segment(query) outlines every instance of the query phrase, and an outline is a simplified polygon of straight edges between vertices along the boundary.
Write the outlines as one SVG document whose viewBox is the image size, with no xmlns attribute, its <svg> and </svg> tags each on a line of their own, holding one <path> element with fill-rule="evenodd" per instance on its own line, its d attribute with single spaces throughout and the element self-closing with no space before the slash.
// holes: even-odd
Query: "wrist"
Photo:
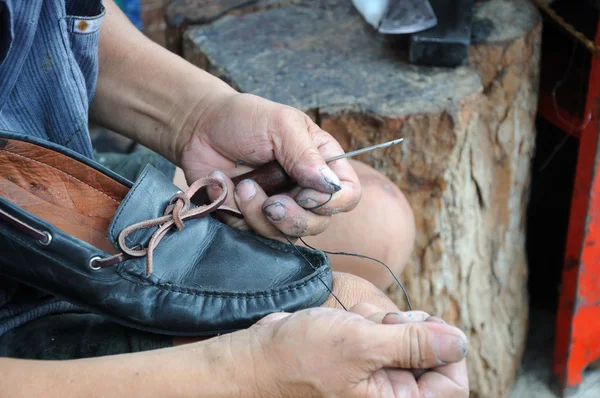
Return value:
<svg viewBox="0 0 600 398">
<path fill-rule="evenodd" d="M 194 343 L 192 338 L 178 338 L 174 340 L 176 346 L 170 354 L 173 359 L 162 361 L 167 370 L 158 373 L 176 373 L 182 376 L 178 393 L 185 397 L 198 397 L 225 398 L 241 396 L 250 398 L 257 397 L 276 397 L 277 385 L 272 383 L 273 379 L 269 377 L 267 363 L 262 356 L 263 350 L 260 349 L 258 339 L 251 329 L 211 338 Z M 169 363 L 176 362 L 184 364 L 183 368 L 175 370 Z M 167 396 L 173 394 L 173 390 L 162 390 L 161 395 Z M 188 381 L 194 379 L 194 384 Z"/>
<path fill-rule="evenodd" d="M 169 129 L 174 132 L 171 146 L 173 149 L 174 163 L 181 167 L 181 161 L 182 155 L 189 147 L 192 140 L 202 139 L 207 133 L 218 117 L 218 113 L 225 105 L 229 101 L 239 93 L 224 82 L 209 74 L 209 80 L 205 77 L 194 84 L 190 84 L 181 99 L 177 112 L 179 116 L 172 118 L 173 122 Z M 206 72 L 197 69 L 195 72 L 205 74 Z"/>
<path fill-rule="evenodd" d="M 99 124 L 134 140 L 167 158 L 173 163 L 178 164 L 181 149 L 186 143 L 187 126 L 194 122 L 197 112 L 203 113 L 209 98 L 236 91 L 223 81 L 200 69 L 148 39 L 134 27 L 114 2 L 106 2 L 107 14 L 103 22 L 99 47 L 99 71 L 95 94 L 90 106 L 90 119 Z"/>
<path fill-rule="evenodd" d="M 209 366 L 209 384 L 210 392 L 207 396 L 218 398 L 232 397 L 236 396 L 252 398 L 277 396 L 277 385 L 272 383 L 273 379 L 269 377 L 267 364 L 262 357 L 263 352 L 258 345 L 258 340 L 252 330 L 244 330 L 221 336 L 207 341 L 203 348 L 201 361 Z"/>
</svg>

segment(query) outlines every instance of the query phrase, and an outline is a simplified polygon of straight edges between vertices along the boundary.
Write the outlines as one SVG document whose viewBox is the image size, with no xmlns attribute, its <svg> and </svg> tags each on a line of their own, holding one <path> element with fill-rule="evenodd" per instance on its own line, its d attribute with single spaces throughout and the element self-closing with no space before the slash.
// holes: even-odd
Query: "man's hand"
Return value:
<svg viewBox="0 0 600 398">
<path fill-rule="evenodd" d="M 399 398 L 436 397 L 457 398 L 468 397 L 468 380 L 464 358 L 467 350 L 467 339 L 461 331 L 421 312 L 407 313 L 388 313 L 368 304 L 359 304 L 348 312 L 332 309 L 320 308 L 301 311 L 293 314 L 281 313 L 269 315 L 247 331 L 249 336 L 236 341 L 238 336 L 231 340 L 232 347 L 249 342 L 250 365 L 244 365 L 245 372 L 239 373 L 249 378 L 257 390 L 253 396 L 272 397 L 305 397 L 310 396 L 361 397 L 394 397 Z"/>
<path fill-rule="evenodd" d="M 342 159 L 327 165 L 323 159 L 344 153 L 342 148 L 330 135 L 322 130 L 304 113 L 296 109 L 249 94 L 240 94 L 223 81 L 198 68 L 149 40 L 130 23 L 120 9 L 112 1 L 106 0 L 107 13 L 102 25 L 99 47 L 99 73 L 97 86 L 90 110 L 90 118 L 95 122 L 129 137 L 160 154 L 183 169 L 189 183 L 216 170 L 224 171 L 230 178 L 270 161 L 277 160 L 301 188 L 288 193 L 267 198 L 263 191 L 251 182 L 241 183 L 235 193 L 235 200 L 246 221 L 246 226 L 267 237 L 280 236 L 276 231 L 281 231 L 290 236 L 317 235 L 329 226 L 331 213 L 353 210 L 361 196 L 360 182 L 349 161 Z M 325 206 L 313 209 L 331 198 Z M 236 168 L 235 164 L 240 161 L 245 163 Z"/>
<path fill-rule="evenodd" d="M 232 345 L 224 351 L 250 353 L 251 365 L 240 359 L 241 371 L 233 372 L 242 376 L 238 384 L 256 386 L 256 391 L 245 391 L 246 396 L 289 397 L 315 396 L 372 397 L 392 397 L 401 398 L 424 397 L 456 398 L 468 396 L 468 379 L 465 357 L 468 343 L 464 334 L 440 319 L 422 311 L 401 312 L 389 298 L 373 285 L 361 278 L 346 273 L 334 273 L 333 291 L 350 311 L 340 311 L 341 307 L 331 296 L 321 308 L 299 312 L 293 315 L 286 313 L 270 314 L 247 330 L 228 335 L 226 343 Z M 380 328 L 374 331 L 365 319 L 376 324 L 405 326 L 394 331 Z M 175 340 L 175 345 L 195 343 L 199 339 L 185 338 Z M 220 339 L 206 341 L 210 347 Z M 223 351 L 223 341 L 214 346 Z"/>
<path fill-rule="evenodd" d="M 338 303 L 330 297 L 322 308 L 301 311 L 293 314 L 284 313 L 270 314 L 248 330 L 254 373 L 250 376 L 259 390 L 257 395 L 271 397 L 294 397 L 317 396 L 414 398 L 421 397 L 460 398 L 469 396 L 468 374 L 465 360 L 468 344 L 463 332 L 422 311 L 401 312 L 385 294 L 368 282 L 350 274 L 334 273 L 333 291 L 350 311 L 341 311 Z"/>
<path fill-rule="evenodd" d="M 234 217 L 224 218 L 225 222 L 238 228 L 249 229 L 269 238 L 281 239 L 281 232 L 292 237 L 316 235 L 327 229 L 332 214 L 353 209 L 357 204 L 361 195 L 360 183 L 354 170 L 348 161 L 343 159 L 327 165 L 324 159 L 344 153 L 341 147 L 332 136 L 322 130 L 305 114 L 296 109 L 266 100 L 257 96 L 233 92 L 226 95 L 211 95 L 196 118 L 192 117 L 183 133 L 176 136 L 178 140 L 184 140 L 180 164 L 189 182 L 213 172 L 212 176 L 223 179 L 233 193 L 225 204 L 240 210 L 244 216 L 243 220 Z M 229 178 L 239 175 L 276 159 L 298 184 L 297 188 L 283 194 L 270 197 L 252 180 L 244 180 L 235 188 Z M 221 192 L 219 188 L 209 190 L 210 197 L 217 198 Z"/>
<path fill-rule="evenodd" d="M 382 311 L 391 312 L 398 312 L 399 308 L 386 294 L 370 282 L 352 274 L 340 272 L 333 272 L 333 276 L 332 291 L 339 300 L 346 308 L 350 308 L 360 303 L 367 303 L 375 306 Z M 322 306 L 332 308 L 342 309 L 342 307 L 331 294 Z"/>
<path fill-rule="evenodd" d="M 368 304 L 359 304 L 347 312 L 330 308 L 315 308 L 291 314 L 279 313 L 269 315 L 250 328 L 201 342 L 170 348 L 131 354 L 65 361 L 34 361 L 0 358 L 0 396 L 25 397 L 40 395 L 47 397 L 74 397 L 94 395 L 117 397 L 143 396 L 151 398 L 169 396 L 218 398 L 235 396 L 254 397 L 322 397 L 369 398 L 373 397 L 416 398 L 424 397 L 467 398 L 469 390 L 465 358 L 468 344 L 465 335 L 459 330 L 421 312 L 387 312 Z"/>
</svg>

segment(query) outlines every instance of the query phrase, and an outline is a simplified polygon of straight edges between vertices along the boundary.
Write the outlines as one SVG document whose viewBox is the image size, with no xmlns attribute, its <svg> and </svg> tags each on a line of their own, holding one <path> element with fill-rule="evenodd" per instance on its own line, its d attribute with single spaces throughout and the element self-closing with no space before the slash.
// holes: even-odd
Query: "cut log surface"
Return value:
<svg viewBox="0 0 600 398">
<path fill-rule="evenodd" d="M 191 24 L 202 24 L 211 22 L 225 15 L 232 15 L 266 9 L 277 5 L 290 4 L 294 0 L 170 0 L 165 14 L 168 25 L 174 27 L 180 27 Z"/>
<path fill-rule="evenodd" d="M 189 25 L 196 24 L 206 24 L 218 19 L 225 15 L 235 15 L 265 10 L 296 3 L 302 0 L 166 0 L 167 5 L 164 17 L 166 22 L 165 41 L 168 49 L 179 54 L 181 53 L 181 38 L 182 34 Z"/>
<path fill-rule="evenodd" d="M 407 63 L 407 43 L 378 34 L 357 14 L 349 0 L 297 2 L 277 8 L 225 16 L 207 25 L 190 25 L 183 35 L 183 56 L 241 90 L 299 108 L 308 113 L 349 151 L 404 136 L 405 143 L 358 157 L 387 176 L 403 190 L 412 206 L 418 231 L 413 255 L 402 276 L 415 308 L 440 316 L 466 331 L 471 341 L 468 363 L 472 397 L 507 397 L 513 384 L 524 348 L 528 311 L 525 242 L 525 213 L 529 196 L 530 164 L 534 149 L 541 23 L 539 12 L 529 0 L 489 0 L 475 5 L 470 65 L 453 69 L 417 67 Z M 401 307 L 406 309 L 401 291 L 391 287 L 389 293 Z"/>
</svg>

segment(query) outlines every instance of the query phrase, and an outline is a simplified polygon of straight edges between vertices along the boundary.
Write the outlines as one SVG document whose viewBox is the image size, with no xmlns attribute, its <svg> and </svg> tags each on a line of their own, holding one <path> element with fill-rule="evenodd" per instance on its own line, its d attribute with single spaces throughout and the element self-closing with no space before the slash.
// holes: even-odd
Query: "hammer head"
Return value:
<svg viewBox="0 0 600 398">
<path fill-rule="evenodd" d="M 473 0 L 429 0 L 436 14 L 440 16 L 437 25 L 427 30 L 412 34 L 410 40 L 409 57 L 410 63 L 427 66 L 452 67 L 463 65 L 468 62 L 469 50 L 471 42 L 471 29 L 473 5 Z"/>
<path fill-rule="evenodd" d="M 367 22 L 381 33 L 386 34 L 408 34 L 418 32 L 432 27 L 437 24 L 437 18 L 428 0 L 352 0 L 355 7 Z"/>
</svg>

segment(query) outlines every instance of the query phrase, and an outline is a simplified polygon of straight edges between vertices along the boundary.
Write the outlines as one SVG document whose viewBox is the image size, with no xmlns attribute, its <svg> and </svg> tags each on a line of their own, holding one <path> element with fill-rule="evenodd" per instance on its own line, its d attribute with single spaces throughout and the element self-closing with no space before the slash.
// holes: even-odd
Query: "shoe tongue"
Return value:
<svg viewBox="0 0 600 398">
<path fill-rule="evenodd" d="M 174 194 L 181 190 L 171 182 L 166 176 L 151 165 L 147 165 L 135 184 L 123 200 L 117 210 L 109 228 L 109 239 L 116 249 L 120 249 L 118 243 L 118 236 L 123 229 L 133 224 L 163 216 L 165 210 Z M 126 238 L 128 246 L 132 247 L 140 243 L 145 248 L 153 233 L 159 227 L 152 227 L 139 230 L 132 233 Z"/>
</svg>

